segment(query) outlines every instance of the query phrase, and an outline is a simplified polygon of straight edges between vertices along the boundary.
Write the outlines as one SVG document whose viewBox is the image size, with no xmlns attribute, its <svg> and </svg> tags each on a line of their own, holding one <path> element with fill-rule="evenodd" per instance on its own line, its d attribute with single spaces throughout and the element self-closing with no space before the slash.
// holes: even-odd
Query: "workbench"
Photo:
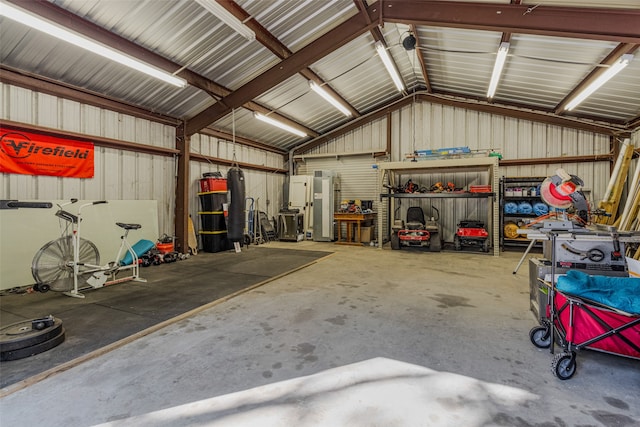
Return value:
<svg viewBox="0 0 640 427">
<path fill-rule="evenodd" d="M 351 245 L 361 245 L 361 227 L 363 222 L 376 219 L 376 212 L 364 213 L 334 212 L 334 219 L 337 224 L 337 239 L 336 244 Z M 346 239 L 342 240 L 342 224 L 346 224 Z M 357 232 L 354 233 L 353 227 L 357 226 Z"/>
</svg>

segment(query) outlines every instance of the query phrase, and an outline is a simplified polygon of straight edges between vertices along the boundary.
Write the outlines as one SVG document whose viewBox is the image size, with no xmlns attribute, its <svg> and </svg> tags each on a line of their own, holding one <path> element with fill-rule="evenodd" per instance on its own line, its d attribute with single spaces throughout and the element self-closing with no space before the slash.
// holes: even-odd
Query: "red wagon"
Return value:
<svg viewBox="0 0 640 427">
<path fill-rule="evenodd" d="M 570 271 L 566 276 L 558 279 L 558 290 L 548 284 L 550 295 L 553 295 L 553 311 L 550 304 L 547 308 L 547 320 L 540 326 L 534 327 L 530 332 L 530 340 L 538 348 L 551 348 L 552 353 L 555 338 L 564 351 L 554 355 L 551 366 L 553 374 L 560 379 L 565 380 L 574 376 L 577 367 L 576 353 L 585 348 L 636 359 L 640 359 L 640 313 L 637 308 L 640 303 L 640 279 L 591 276 L 575 271 Z M 604 304 L 601 300 L 613 302 L 613 305 Z M 572 293 L 560 289 L 572 289 Z"/>
</svg>

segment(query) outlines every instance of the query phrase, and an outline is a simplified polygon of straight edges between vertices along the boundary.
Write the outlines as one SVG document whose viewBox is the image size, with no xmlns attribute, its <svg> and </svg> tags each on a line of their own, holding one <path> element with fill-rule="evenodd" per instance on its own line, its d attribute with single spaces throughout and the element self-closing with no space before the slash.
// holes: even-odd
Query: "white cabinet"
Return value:
<svg viewBox="0 0 640 427">
<path fill-rule="evenodd" d="M 300 214 L 303 216 L 303 233 L 305 233 L 311 229 L 313 224 L 313 213 L 312 209 L 313 199 L 312 189 L 313 185 L 313 176 L 305 175 L 296 175 L 290 177 L 289 188 L 289 198 L 288 209 L 298 209 Z"/>
</svg>

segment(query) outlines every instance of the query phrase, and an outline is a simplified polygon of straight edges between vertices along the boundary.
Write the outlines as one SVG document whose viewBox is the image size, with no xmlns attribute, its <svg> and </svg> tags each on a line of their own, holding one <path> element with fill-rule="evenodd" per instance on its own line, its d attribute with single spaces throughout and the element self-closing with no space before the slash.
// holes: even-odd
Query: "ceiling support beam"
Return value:
<svg viewBox="0 0 640 427">
<path fill-rule="evenodd" d="M 388 45 L 382 33 L 381 28 L 384 24 L 383 22 L 379 22 L 379 24 L 375 26 L 370 29 L 370 33 L 373 38 L 375 42 L 379 42 L 388 50 Z M 359 0 L 353 0 L 356 6 L 367 23 L 372 23 L 373 21 L 367 10 L 366 6 L 363 1 Z M 397 64 L 390 52 L 389 53 L 389 57 L 394 66 L 397 71 L 398 69 Z M 403 80 L 402 76 L 399 75 L 400 79 Z M 404 80 L 403 83 L 404 86 Z"/>
<path fill-rule="evenodd" d="M 272 152 L 284 156 L 288 154 L 288 151 L 265 144 L 245 138 L 236 135 L 235 137 L 231 134 L 219 130 L 208 128 L 204 128 L 198 133 L 227 141 L 234 143 L 233 142 L 246 146 L 256 148 L 261 150 L 266 151 Z"/>
<path fill-rule="evenodd" d="M 359 13 L 325 34 L 321 36 L 294 54 L 288 57 L 265 72 L 223 98 L 218 102 L 199 113 L 186 124 L 186 134 L 191 135 L 219 119 L 238 107 L 249 101 L 275 86 L 337 49 L 345 45 L 378 24 L 367 23 Z M 378 10 L 375 5 L 370 8 L 370 15 L 377 16 Z"/>
<path fill-rule="evenodd" d="M 441 104 L 494 114 L 549 124 L 597 133 L 609 135 L 617 135 L 621 133 L 625 133 L 625 129 L 617 127 L 608 126 L 583 120 L 568 118 L 557 116 L 552 113 L 531 111 L 527 109 L 520 109 L 511 107 L 485 103 L 471 102 L 439 97 L 435 95 L 422 93 L 417 95 L 418 99 L 424 102 L 429 102 Z"/>
<path fill-rule="evenodd" d="M 90 141 L 96 146 L 116 149 L 125 151 L 170 157 L 176 156 L 180 150 L 162 147 L 136 143 L 81 133 L 67 131 L 7 120 L 1 120 L 2 125 L 10 128 L 32 132 L 35 132 L 66 139 L 71 139 L 83 141 Z"/>
<path fill-rule="evenodd" d="M 509 32 L 503 32 L 501 39 L 501 43 L 510 43 L 512 34 Z M 514 5 L 518 5 L 521 4 L 521 0 L 511 0 L 510 3 L 510 4 Z"/>
<path fill-rule="evenodd" d="M 626 127 L 630 130 L 633 131 L 640 127 L 640 116 L 638 116 L 634 118 L 626 123 Z"/>
<path fill-rule="evenodd" d="M 243 9 L 234 0 L 228 0 L 218 3 L 242 22 L 256 34 L 256 39 L 264 46 L 281 59 L 285 59 L 294 54 L 285 45 Z M 298 72 L 308 80 L 312 81 L 336 98 L 350 111 L 353 117 L 359 117 L 360 113 L 345 99 L 338 93 L 326 82 L 319 76 L 309 68 L 306 67 Z"/>
<path fill-rule="evenodd" d="M 356 7 L 359 11 L 361 15 L 365 20 L 369 24 L 374 23 L 373 22 L 367 10 L 366 3 L 362 0 L 353 0 Z M 376 42 L 379 41 L 383 43 L 387 47 L 386 42 L 382 33 L 379 26 L 377 25 L 370 29 L 370 33 Z"/>
<path fill-rule="evenodd" d="M 210 156 L 203 155 L 201 154 L 191 153 L 189 158 L 193 161 L 197 161 L 205 163 L 210 163 L 222 165 L 230 167 L 234 166 L 238 166 L 243 169 L 247 169 L 273 173 L 285 174 L 288 173 L 288 170 L 282 168 L 278 168 L 241 162 Z"/>
<path fill-rule="evenodd" d="M 163 115 L 109 98 L 101 94 L 90 92 L 82 88 L 78 88 L 38 76 L 31 75 L 5 66 L 0 66 L 0 82 L 59 97 L 132 116 L 167 125 L 176 126 L 182 124 L 179 119 Z M 245 138 L 236 136 L 235 140 L 238 144 L 248 146 L 286 156 L 288 151 Z M 220 130 L 205 128 L 200 133 L 229 141 L 234 141 L 233 135 Z M 269 112 L 263 106 L 260 111 Z"/>
<path fill-rule="evenodd" d="M 555 6 L 487 3 L 418 0 L 383 0 L 382 19 L 387 22 L 492 31 L 502 32 L 600 40 L 616 41 L 626 43 L 640 43 L 640 9 L 596 8 L 563 7 Z"/>
<path fill-rule="evenodd" d="M 180 253 L 185 254 L 189 253 L 189 231 L 188 222 L 189 218 L 190 170 L 190 138 L 183 134 L 176 134 L 176 146 L 180 152 L 177 158 L 177 174 L 175 188 L 175 206 L 174 219 L 175 241 L 176 245 L 175 250 Z"/>
<path fill-rule="evenodd" d="M 541 165 L 574 163 L 589 163 L 605 161 L 609 162 L 613 162 L 614 157 L 613 154 L 609 153 L 610 154 L 596 155 L 571 156 L 557 157 L 533 158 L 525 159 L 503 159 L 499 161 L 499 166 L 503 167 L 510 166 L 522 166 Z"/>
<path fill-rule="evenodd" d="M 40 76 L 35 75 L 1 65 L 0 66 L 0 82 L 51 95 L 98 107 L 168 125 L 175 126 L 179 125 L 180 121 L 175 118 L 152 112 L 148 110 L 110 98 L 102 94 L 90 92 L 85 89 L 72 86 Z"/>
<path fill-rule="evenodd" d="M 599 65 L 601 65 L 595 68 L 577 85 L 569 93 L 556 107 L 554 110 L 555 114 L 561 114 L 565 112 L 565 108 L 574 96 L 582 91 L 602 74 L 612 65 L 618 61 L 623 55 L 635 52 L 640 46 L 640 44 L 624 43 L 616 46 Z"/>
<path fill-rule="evenodd" d="M 602 117 L 585 115 L 580 115 L 579 117 L 573 114 L 573 117 L 579 120 L 596 123 L 602 127 L 613 129 L 618 129 L 622 132 L 629 130 L 623 120 L 609 119 L 603 119 Z M 536 109 L 527 104 L 514 102 L 500 102 L 499 104 L 505 107 L 517 110 L 531 110 L 542 114 L 555 115 L 554 110 L 548 109 Z M 464 102 L 470 102 L 483 103 L 487 102 L 486 98 L 470 96 L 462 93 L 447 91 L 438 91 L 436 95 L 443 96 L 447 96 L 460 99 Z"/>
<path fill-rule="evenodd" d="M 416 45 L 415 47 L 420 65 L 424 81 L 425 81 L 426 89 L 427 93 L 433 93 L 433 91 L 430 80 L 425 60 L 420 50 L 421 44 L 419 36 L 415 25 L 410 25 L 410 29 L 414 36 L 416 40 Z"/>
</svg>

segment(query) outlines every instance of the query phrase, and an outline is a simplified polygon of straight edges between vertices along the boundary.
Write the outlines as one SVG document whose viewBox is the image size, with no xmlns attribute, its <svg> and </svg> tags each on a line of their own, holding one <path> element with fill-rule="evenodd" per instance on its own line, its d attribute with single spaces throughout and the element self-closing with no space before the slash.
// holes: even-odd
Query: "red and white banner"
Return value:
<svg viewBox="0 0 640 427">
<path fill-rule="evenodd" d="M 59 176 L 63 177 L 90 178 L 94 177 L 94 144 L 90 142 L 64 139 L 43 134 L 11 129 L 0 126 L 0 172 L 17 174 Z"/>
</svg>

